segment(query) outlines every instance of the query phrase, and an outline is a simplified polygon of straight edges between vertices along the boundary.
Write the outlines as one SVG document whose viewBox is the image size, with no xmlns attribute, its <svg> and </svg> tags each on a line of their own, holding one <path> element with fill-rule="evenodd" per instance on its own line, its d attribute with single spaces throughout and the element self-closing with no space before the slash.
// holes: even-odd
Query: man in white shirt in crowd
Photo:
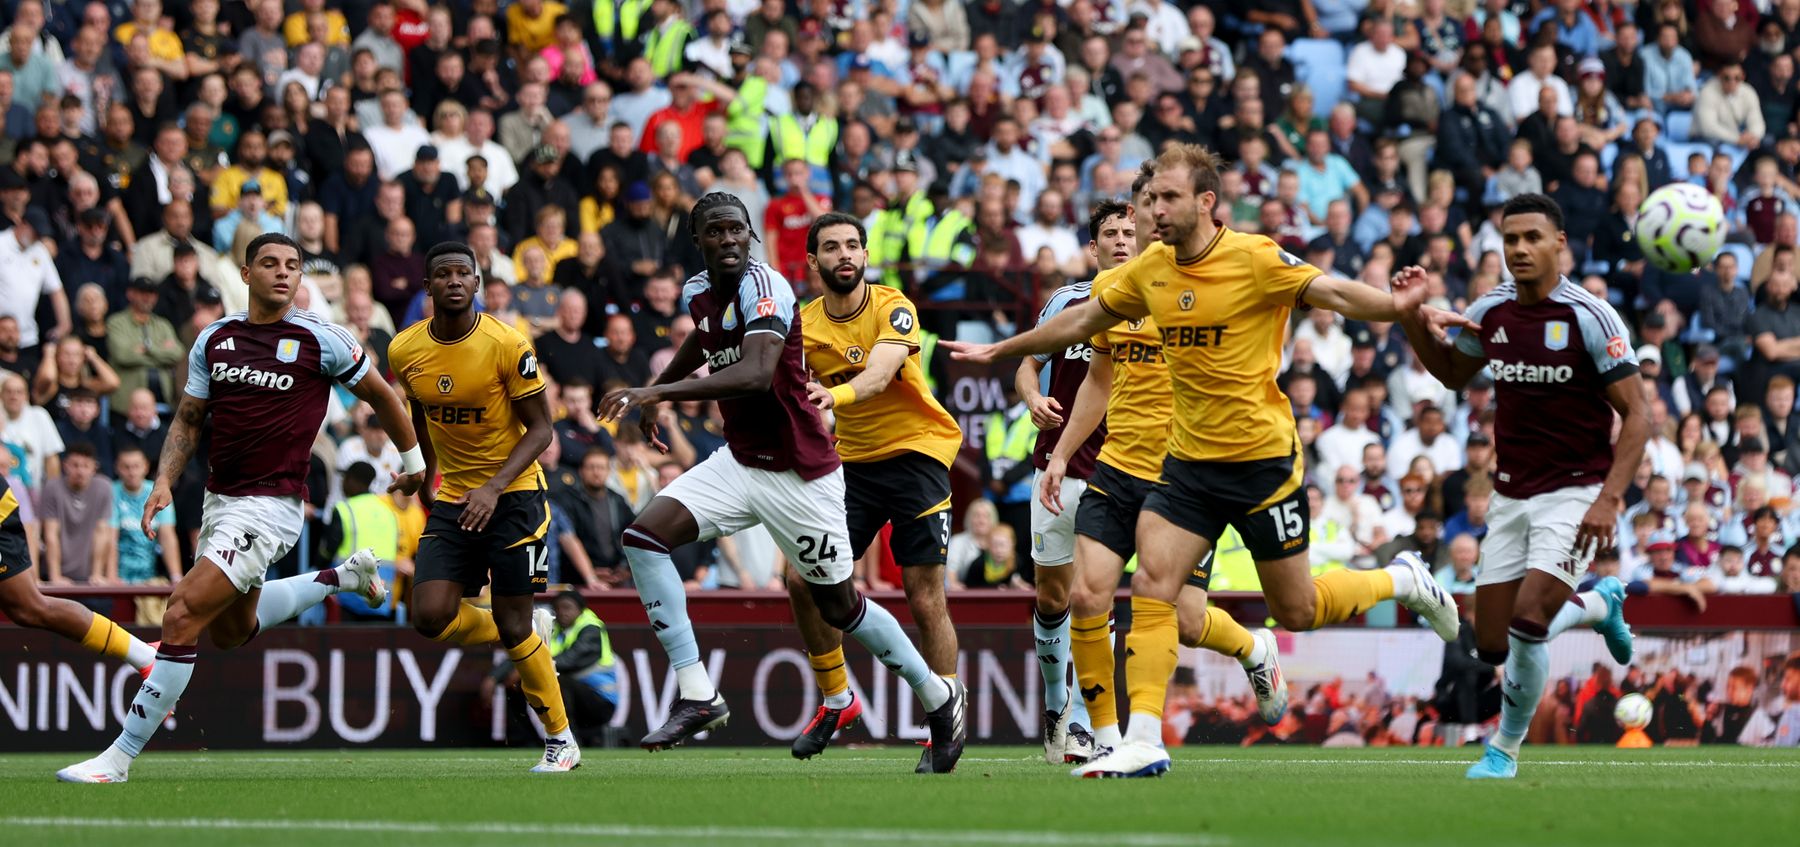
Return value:
<svg viewBox="0 0 1800 847">
<path fill-rule="evenodd" d="M 1345 394 L 1338 419 L 1333 425 L 1319 434 L 1315 442 L 1321 467 L 1332 468 L 1347 466 L 1361 468 L 1364 450 L 1369 444 L 1379 444 L 1379 437 L 1367 426 L 1371 409 L 1370 399 L 1366 391 L 1354 389 Z"/>
<path fill-rule="evenodd" d="M 1410 471 L 1414 458 L 1423 455 L 1429 459 L 1436 474 L 1443 475 L 1462 468 L 1464 461 L 1463 446 L 1447 433 L 1443 410 L 1428 404 L 1417 413 L 1414 427 L 1395 437 L 1389 449 L 1389 463 L 1397 469 Z"/>
<path fill-rule="evenodd" d="M 21 221 L 0 236 L 0 267 L 7 271 L 0 275 L 0 315 L 15 317 L 19 326 L 21 355 L 35 362 L 40 360 L 37 349 L 40 344 L 67 334 L 72 326 L 69 302 L 46 240 L 53 232 L 47 216 L 40 208 L 28 207 Z M 56 322 L 47 337 L 41 336 L 36 314 L 42 297 L 49 297 Z"/>
<path fill-rule="evenodd" d="M 1028 264 L 1035 262 L 1040 249 L 1049 248 L 1060 271 L 1067 277 L 1079 278 L 1087 275 L 1086 256 L 1070 227 L 1063 220 L 1065 197 L 1056 189 L 1045 189 L 1038 197 L 1031 223 L 1015 231 L 1023 256 Z"/>
<path fill-rule="evenodd" d="M 1556 74 L 1556 54 L 1554 46 L 1545 45 L 1533 49 L 1528 55 L 1528 72 L 1517 74 L 1508 85 L 1508 95 L 1515 121 L 1522 121 L 1539 110 L 1541 90 L 1548 86 L 1556 92 L 1557 115 L 1572 115 L 1574 103 L 1567 83 Z"/>
<path fill-rule="evenodd" d="M 380 96 L 381 125 L 367 127 L 363 133 L 374 153 L 378 173 L 383 181 L 393 180 L 412 168 L 415 155 L 419 148 L 429 143 L 429 134 L 415 119 L 408 121 L 410 111 L 404 94 L 397 88 L 383 91 Z"/>
<path fill-rule="evenodd" d="M 1362 99 L 1356 105 L 1357 116 L 1379 124 L 1385 105 L 1385 99 L 1392 87 L 1402 79 L 1407 61 L 1405 50 L 1397 44 L 1391 19 L 1386 15 L 1376 17 L 1370 25 L 1368 40 L 1357 44 L 1349 53 L 1346 72 L 1347 87 Z"/>
<path fill-rule="evenodd" d="M 1708 577 L 1722 594 L 1774 594 L 1778 582 L 1771 576 L 1757 576 L 1747 573 L 1743 549 L 1736 546 L 1724 546 L 1721 551 L 1719 557 L 1707 572 Z"/>
<path fill-rule="evenodd" d="M 385 492 L 400 470 L 402 463 L 400 452 L 382 428 L 376 415 L 366 411 L 359 422 L 359 434 L 351 436 L 339 445 L 336 462 L 336 470 L 341 474 L 356 462 L 365 462 L 373 467 L 376 475 L 370 486 L 369 491 Z"/>
</svg>

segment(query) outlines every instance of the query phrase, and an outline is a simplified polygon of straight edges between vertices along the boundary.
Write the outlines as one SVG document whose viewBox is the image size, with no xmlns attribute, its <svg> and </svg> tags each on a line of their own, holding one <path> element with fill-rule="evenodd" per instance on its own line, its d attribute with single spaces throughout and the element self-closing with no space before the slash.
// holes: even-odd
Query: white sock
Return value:
<svg viewBox="0 0 1800 847">
<path fill-rule="evenodd" d="M 1245 657 L 1239 660 L 1242 667 L 1248 669 L 1257 667 L 1269 659 L 1268 650 L 1262 639 L 1253 637 L 1253 647 Z"/>
<path fill-rule="evenodd" d="M 328 596 L 337 591 L 339 587 L 318 582 L 312 572 L 296 576 L 264 583 L 259 597 L 256 611 L 260 630 L 266 631 L 297 616 L 306 609 L 321 602 Z"/>
<path fill-rule="evenodd" d="M 952 683 L 947 679 L 933 673 L 925 684 L 913 688 L 927 712 L 934 711 L 950 700 L 954 691 Z"/>
<path fill-rule="evenodd" d="M 1096 745 L 1102 748 L 1115 748 L 1123 742 L 1119 727 L 1116 723 L 1101 727 L 1095 727 L 1093 731 Z"/>
<path fill-rule="evenodd" d="M 828 708 L 836 710 L 841 710 L 849 707 L 853 700 L 850 690 L 846 688 L 844 691 L 834 695 L 826 695 L 824 698 L 824 705 Z"/>
<path fill-rule="evenodd" d="M 547 734 L 548 740 L 566 743 L 574 743 L 574 738 L 570 729 L 566 727 L 563 731 Z"/>
<path fill-rule="evenodd" d="M 1413 569 L 1407 566 L 1390 564 L 1383 569 L 1392 578 L 1394 587 L 1394 598 L 1400 598 L 1409 597 L 1417 590 L 1417 586 Z"/>
<path fill-rule="evenodd" d="M 125 657 L 128 664 L 140 671 L 155 660 L 155 650 L 142 640 L 128 635 L 129 640 Z"/>
<path fill-rule="evenodd" d="M 716 690 L 703 664 L 695 663 L 675 669 L 680 698 L 710 703 L 716 696 Z"/>
<path fill-rule="evenodd" d="M 1162 747 L 1161 731 L 1162 721 L 1160 716 L 1133 711 L 1125 731 L 1125 740 L 1134 743 Z"/>
</svg>

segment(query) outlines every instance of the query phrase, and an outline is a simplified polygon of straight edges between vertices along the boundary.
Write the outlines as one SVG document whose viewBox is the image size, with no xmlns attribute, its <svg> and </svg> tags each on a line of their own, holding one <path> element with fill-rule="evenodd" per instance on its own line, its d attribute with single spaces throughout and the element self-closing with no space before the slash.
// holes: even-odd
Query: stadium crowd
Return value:
<svg viewBox="0 0 1800 847">
<path fill-rule="evenodd" d="M 1316 266 L 1381 288 L 1399 267 L 1423 265 L 1438 305 L 1462 306 L 1503 280 L 1497 208 L 1518 192 L 1547 191 L 1569 217 L 1564 273 L 1613 303 L 1633 324 L 1656 430 L 1620 521 L 1620 548 L 1604 560 L 1639 593 L 1800 592 L 1794 477 L 1800 470 L 1800 309 L 1795 309 L 1800 185 L 1800 0 L 1253 0 L 702 0 L 446 0 L 5 0 L 0 52 L 0 396 L 13 483 L 46 582 L 107 585 L 179 578 L 201 520 L 202 450 L 149 541 L 137 527 L 194 336 L 247 303 L 236 265 L 254 235 L 279 229 L 305 248 L 300 304 L 347 326 L 379 365 L 395 332 L 427 316 L 422 253 L 440 239 L 466 240 L 480 256 L 485 311 L 532 334 L 555 394 L 553 582 L 612 588 L 629 579 L 617 536 L 660 487 L 723 443 L 715 411 L 693 403 L 662 412 L 669 455 L 593 420 L 594 403 L 609 387 L 645 384 L 694 327 L 681 312 L 682 282 L 700 268 L 686 211 L 704 191 L 735 193 L 761 225 L 757 254 L 809 295 L 805 230 L 824 209 L 849 210 L 868 224 L 871 278 L 907 290 L 932 336 L 982 341 L 1014 332 L 1053 289 L 1093 274 L 1084 245 L 1090 204 L 1125 196 L 1139 164 L 1169 142 L 1204 142 L 1232 162 L 1215 215 L 1233 228 L 1264 233 Z M 1314 565 L 1367 568 L 1406 548 L 1425 554 L 1452 590 L 1469 591 L 1493 489 L 1492 380 L 1452 394 L 1411 359 L 1397 329 L 1315 311 L 1297 316 L 1279 382 L 1293 402 L 1312 482 Z M 412 499 L 383 493 L 401 460 L 367 410 L 342 391 L 315 446 L 308 540 L 278 572 L 307 571 L 371 545 L 404 576 L 424 515 Z M 955 586 L 1018 587 L 1029 574 L 1030 415 L 1011 397 L 967 435 L 964 469 L 983 489 L 949 544 Z M 1702 273 L 1677 277 L 1646 266 L 1631 233 L 1641 199 L 1677 179 L 1705 186 L 1730 215 L 1730 243 Z M 676 554 L 690 588 L 771 587 L 779 574 L 772 543 L 754 531 Z M 1221 546 L 1215 588 L 1254 589 L 1254 570 L 1229 536 Z M 925 348 L 940 394 L 949 367 Z"/>
</svg>

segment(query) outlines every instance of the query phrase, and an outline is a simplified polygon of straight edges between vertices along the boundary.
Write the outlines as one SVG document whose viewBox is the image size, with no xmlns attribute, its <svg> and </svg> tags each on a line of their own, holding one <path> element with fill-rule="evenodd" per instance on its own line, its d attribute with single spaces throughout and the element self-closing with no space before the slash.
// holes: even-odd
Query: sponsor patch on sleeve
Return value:
<svg viewBox="0 0 1800 847">
<path fill-rule="evenodd" d="M 1607 343 L 1606 350 L 1608 355 L 1613 358 L 1625 358 L 1629 349 L 1627 341 L 1623 337 L 1615 336 L 1609 339 Z"/>
<path fill-rule="evenodd" d="M 777 306 L 775 302 L 772 298 L 762 298 L 757 301 L 755 305 L 755 311 L 759 318 L 768 318 L 776 316 L 777 312 Z"/>
</svg>

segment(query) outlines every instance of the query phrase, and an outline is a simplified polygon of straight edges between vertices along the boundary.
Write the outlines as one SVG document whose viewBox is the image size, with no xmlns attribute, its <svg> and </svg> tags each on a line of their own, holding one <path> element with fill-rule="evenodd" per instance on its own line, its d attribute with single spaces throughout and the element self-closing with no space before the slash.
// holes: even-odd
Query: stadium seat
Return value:
<svg viewBox="0 0 1800 847">
<path fill-rule="evenodd" d="M 1340 100 L 1345 99 L 1346 85 L 1346 55 L 1343 45 L 1332 39 L 1299 39 L 1290 44 L 1286 52 L 1287 58 L 1295 65 L 1298 79 L 1306 84 L 1314 94 L 1315 114 L 1323 119 Z"/>
<path fill-rule="evenodd" d="M 1692 123 L 1692 113 L 1684 110 L 1676 110 L 1668 113 L 1664 118 L 1664 132 L 1671 141 L 1688 142 Z"/>
</svg>

